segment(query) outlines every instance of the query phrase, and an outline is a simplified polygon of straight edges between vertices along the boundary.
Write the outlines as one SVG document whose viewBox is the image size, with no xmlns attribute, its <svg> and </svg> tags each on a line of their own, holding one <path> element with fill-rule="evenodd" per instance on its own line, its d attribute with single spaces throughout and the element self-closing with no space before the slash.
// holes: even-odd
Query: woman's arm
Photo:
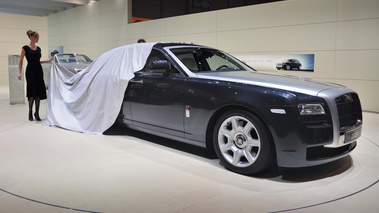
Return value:
<svg viewBox="0 0 379 213">
<path fill-rule="evenodd" d="M 22 47 L 22 49 L 19 62 L 19 74 L 18 79 L 21 80 L 22 72 L 22 68 L 23 60 L 25 53 L 25 51 Z"/>
<path fill-rule="evenodd" d="M 48 63 L 52 61 L 53 59 L 52 58 L 47 60 L 41 61 L 40 62 L 41 64 L 46 63 Z"/>
</svg>

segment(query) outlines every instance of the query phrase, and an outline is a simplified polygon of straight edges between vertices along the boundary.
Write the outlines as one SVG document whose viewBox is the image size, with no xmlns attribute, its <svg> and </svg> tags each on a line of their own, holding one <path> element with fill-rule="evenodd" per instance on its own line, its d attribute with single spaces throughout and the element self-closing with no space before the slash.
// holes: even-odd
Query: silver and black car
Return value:
<svg viewBox="0 0 379 213">
<path fill-rule="evenodd" d="M 291 70 L 295 68 L 299 70 L 301 69 L 302 65 L 300 61 L 296 59 L 289 59 L 287 60 L 286 60 L 281 63 L 277 63 L 276 66 L 276 67 L 279 71 L 280 69 Z"/>
<path fill-rule="evenodd" d="M 319 82 L 308 79 L 258 72 L 232 56 L 220 50 L 191 44 L 175 43 L 156 43 L 144 68 L 135 73 L 135 77 L 131 79 L 127 88 L 118 121 L 130 128 L 183 142 L 213 149 L 226 169 L 242 174 L 255 174 L 273 165 L 281 167 L 300 167 L 311 166 L 330 162 L 345 156 L 357 146 L 356 140 L 360 137 L 362 124 L 362 111 L 358 94 L 352 90 L 343 86 L 331 83 Z"/>
<path fill-rule="evenodd" d="M 92 62 L 92 60 L 87 56 L 83 54 L 69 53 L 59 53 L 61 54 L 56 54 L 54 55 L 54 59 L 55 63 L 59 64 L 64 67 L 71 72 L 75 74 L 79 72 L 89 66 Z"/>
</svg>

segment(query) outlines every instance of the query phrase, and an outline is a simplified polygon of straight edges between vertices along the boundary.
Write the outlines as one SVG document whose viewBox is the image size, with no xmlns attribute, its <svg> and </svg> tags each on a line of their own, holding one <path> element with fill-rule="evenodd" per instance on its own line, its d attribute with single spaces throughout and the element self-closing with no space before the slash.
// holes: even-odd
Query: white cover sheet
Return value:
<svg viewBox="0 0 379 213">
<path fill-rule="evenodd" d="M 134 72 L 141 70 L 144 66 L 153 46 L 156 43 L 138 43 L 120 47 L 109 51 L 105 53 L 98 58 L 88 67 L 75 75 L 70 72 L 59 64 L 53 63 L 51 69 L 50 83 L 49 84 L 46 111 L 46 117 L 44 121 L 44 125 L 59 127 L 70 130 L 92 134 L 101 134 L 111 126 L 115 121 L 120 111 L 125 91 L 127 87 L 129 80 L 134 77 Z"/>
</svg>

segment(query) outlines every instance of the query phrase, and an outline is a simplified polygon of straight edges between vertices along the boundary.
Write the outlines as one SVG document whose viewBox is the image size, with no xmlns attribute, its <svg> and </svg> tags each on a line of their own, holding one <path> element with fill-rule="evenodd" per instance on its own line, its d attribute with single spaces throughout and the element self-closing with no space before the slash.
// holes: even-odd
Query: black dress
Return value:
<svg viewBox="0 0 379 213">
<path fill-rule="evenodd" d="M 33 97 L 35 98 L 38 97 L 42 100 L 47 98 L 45 84 L 43 78 L 43 72 L 42 67 L 40 62 L 41 54 L 41 50 L 38 46 L 36 50 L 31 49 L 28 45 L 22 46 L 25 51 L 25 55 L 28 62 L 28 64 L 26 68 L 26 72 L 25 74 L 27 82 L 27 92 L 26 97 L 30 98 Z"/>
</svg>

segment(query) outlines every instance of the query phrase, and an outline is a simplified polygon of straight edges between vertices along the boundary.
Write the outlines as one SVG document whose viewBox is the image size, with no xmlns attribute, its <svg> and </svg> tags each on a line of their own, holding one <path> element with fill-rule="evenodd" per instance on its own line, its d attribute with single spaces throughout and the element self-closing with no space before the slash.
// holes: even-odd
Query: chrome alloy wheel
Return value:
<svg viewBox="0 0 379 213">
<path fill-rule="evenodd" d="M 261 143 L 259 135 L 257 130 L 253 123 L 247 119 L 243 117 L 239 116 L 232 116 L 225 119 L 221 125 L 218 132 L 218 145 L 223 156 L 225 160 L 234 166 L 241 168 L 251 166 L 257 160 L 260 153 L 261 147 Z"/>
</svg>

